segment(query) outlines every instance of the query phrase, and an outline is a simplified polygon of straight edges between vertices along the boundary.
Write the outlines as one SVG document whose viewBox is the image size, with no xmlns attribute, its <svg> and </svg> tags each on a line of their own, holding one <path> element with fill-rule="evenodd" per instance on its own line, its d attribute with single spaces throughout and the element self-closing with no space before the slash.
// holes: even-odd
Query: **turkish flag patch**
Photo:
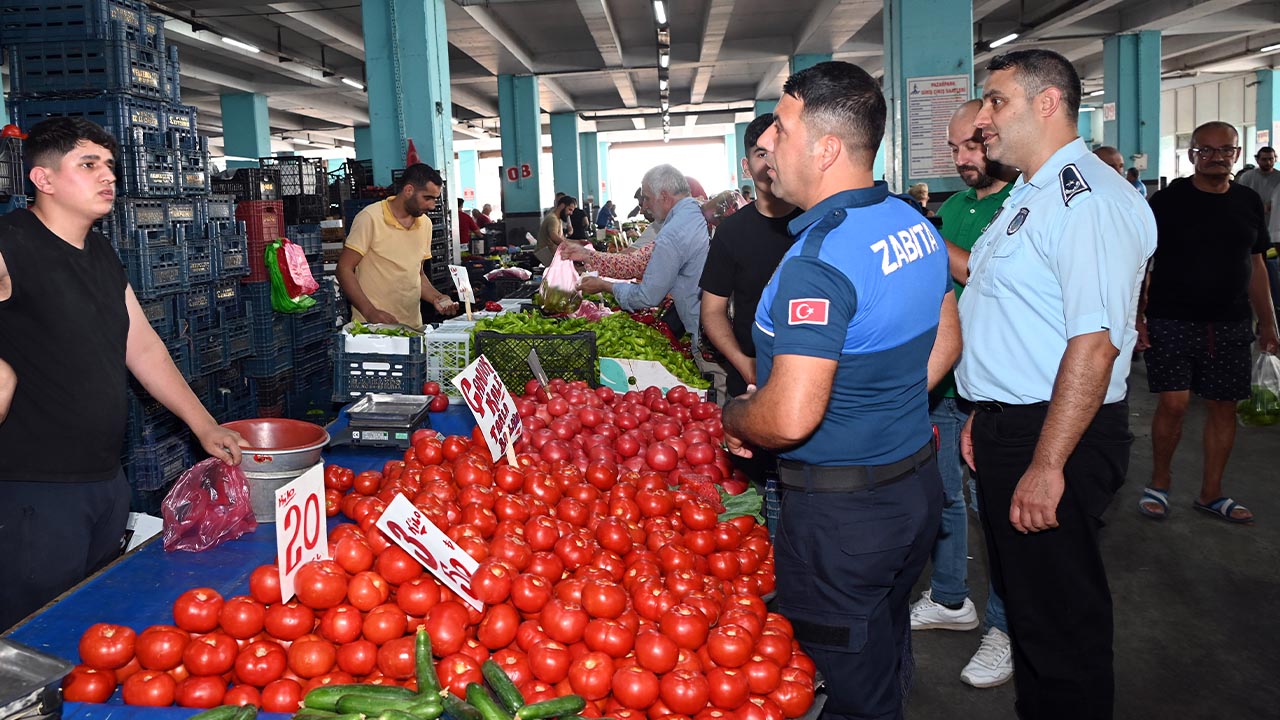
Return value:
<svg viewBox="0 0 1280 720">
<path fill-rule="evenodd" d="M 789 301 L 789 325 L 800 325 L 805 324 L 824 325 L 828 324 L 829 299 L 815 298 L 802 298 Z"/>
</svg>

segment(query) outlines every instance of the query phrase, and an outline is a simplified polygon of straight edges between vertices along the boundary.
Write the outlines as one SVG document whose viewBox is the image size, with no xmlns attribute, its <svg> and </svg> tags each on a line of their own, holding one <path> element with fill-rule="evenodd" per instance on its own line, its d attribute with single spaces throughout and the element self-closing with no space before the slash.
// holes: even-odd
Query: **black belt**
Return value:
<svg viewBox="0 0 1280 720">
<path fill-rule="evenodd" d="M 936 450 L 932 437 L 926 445 L 909 457 L 890 464 L 875 466 L 820 466 L 783 459 L 779 464 L 779 481 L 782 486 L 791 489 L 813 492 L 855 492 L 870 488 L 888 485 L 907 477 L 934 460 Z"/>
<path fill-rule="evenodd" d="M 1000 413 L 1011 412 L 1041 408 L 1047 408 L 1049 402 L 1041 402 L 1029 404 L 1014 404 L 990 401 L 965 401 L 962 403 L 958 403 L 958 407 L 964 412 L 966 404 L 970 412 Z"/>
</svg>

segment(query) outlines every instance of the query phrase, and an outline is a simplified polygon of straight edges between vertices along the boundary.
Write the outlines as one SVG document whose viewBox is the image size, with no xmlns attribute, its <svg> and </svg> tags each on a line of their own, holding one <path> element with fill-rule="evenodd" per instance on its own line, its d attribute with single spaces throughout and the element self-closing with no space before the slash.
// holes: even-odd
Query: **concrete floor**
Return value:
<svg viewBox="0 0 1280 720">
<path fill-rule="evenodd" d="M 1130 377 L 1131 428 L 1135 436 L 1129 476 L 1107 512 L 1102 544 L 1115 605 L 1116 719 L 1174 718 L 1178 720 L 1280 718 L 1280 494 L 1276 490 L 1280 474 L 1280 428 L 1240 428 L 1226 474 L 1225 493 L 1252 509 L 1258 521 L 1252 526 L 1230 525 L 1190 508 L 1200 489 L 1202 409 L 1194 400 L 1175 459 L 1174 485 L 1170 500 L 1170 516 L 1161 523 L 1137 514 L 1136 501 L 1151 472 L 1150 422 L 1156 398 L 1147 391 L 1144 363 L 1137 361 Z M 936 630 L 913 633 L 917 673 L 907 715 L 910 720 L 1015 718 L 1013 682 L 983 691 L 964 684 L 958 675 L 980 642 L 980 631 L 962 632 Z M 969 580 L 972 596 L 981 614 L 986 597 L 985 545 L 976 522 L 971 519 Z M 916 593 L 928 587 L 927 567 Z"/>
</svg>

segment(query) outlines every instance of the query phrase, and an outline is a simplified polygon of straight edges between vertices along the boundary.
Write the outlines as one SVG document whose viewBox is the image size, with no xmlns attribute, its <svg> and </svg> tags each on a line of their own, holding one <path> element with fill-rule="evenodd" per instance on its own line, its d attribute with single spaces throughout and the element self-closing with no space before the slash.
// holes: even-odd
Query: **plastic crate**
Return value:
<svg viewBox="0 0 1280 720">
<path fill-rule="evenodd" d="M 292 387 L 294 374 L 293 370 L 287 369 L 280 372 L 264 376 L 251 378 L 250 385 L 259 406 L 283 406 Z"/>
<path fill-rule="evenodd" d="M 351 354 L 338 347 L 335 352 L 334 391 L 333 397 L 335 402 L 349 402 L 370 392 L 396 394 L 419 394 L 425 378 L 426 359 L 407 356 L 362 354 Z"/>
<path fill-rule="evenodd" d="M 424 381 L 437 381 L 447 395 L 457 398 L 461 395 L 450 381 L 455 376 L 471 362 L 472 334 L 469 329 L 457 330 L 442 328 L 423 337 L 423 354 L 425 358 Z"/>
<path fill-rule="evenodd" d="M 265 282 L 269 280 L 263 257 L 267 245 L 282 235 L 284 228 L 282 202 L 278 201 L 251 201 L 238 203 L 236 207 L 236 219 L 245 223 L 247 240 L 249 273 L 241 282 Z"/>
<path fill-rule="evenodd" d="M 213 193 L 233 195 L 241 203 L 249 201 L 276 201 L 280 199 L 279 189 L 280 179 L 278 170 L 270 170 L 258 168 L 238 168 L 232 174 L 224 173 L 211 178 Z"/>
<path fill-rule="evenodd" d="M 140 299 L 150 299 L 176 292 L 182 288 L 184 280 L 186 251 L 182 245 L 136 248 L 119 248 L 119 256 L 125 267 L 134 291 Z"/>
<path fill-rule="evenodd" d="M 28 207 L 28 200 L 27 196 L 21 194 L 13 195 L 6 195 L 0 194 L 0 216 L 7 214 L 16 210 Z"/>
<path fill-rule="evenodd" d="M 209 284 L 188 285 L 184 292 L 177 295 L 175 299 L 178 316 L 189 319 L 194 315 L 208 316 L 211 327 L 215 314 Z M 206 327 L 198 327 L 197 331 L 207 329 Z"/>
<path fill-rule="evenodd" d="M 323 339 L 306 346 L 295 345 L 293 352 L 293 368 L 295 372 L 295 378 L 300 381 L 304 378 L 319 376 L 326 376 L 331 378 L 332 374 L 329 370 L 331 359 L 330 349 L 332 345 L 330 338 L 327 337 Z"/>
<path fill-rule="evenodd" d="M 333 322 L 331 317 L 326 316 L 323 304 L 319 302 L 316 306 L 302 313 L 291 313 L 285 315 L 289 325 L 295 347 L 310 346 L 321 340 L 327 341 L 333 330 Z"/>
<path fill-rule="evenodd" d="M 176 336 L 179 328 L 178 317 L 176 309 L 176 301 L 174 297 L 164 297 L 155 299 L 139 301 L 142 310 L 152 328 L 162 340 L 166 340 Z"/>
<path fill-rule="evenodd" d="M 319 196 L 325 193 L 327 186 L 327 172 L 324 159 L 298 156 L 260 157 L 259 162 L 261 168 L 278 171 L 280 180 L 280 194 L 281 198 L 295 196 Z"/>
<path fill-rule="evenodd" d="M 376 199 L 355 198 L 344 200 L 342 205 L 344 221 L 344 231 L 349 234 L 351 229 L 352 223 L 355 216 L 366 207 L 380 201 Z"/>
<path fill-rule="evenodd" d="M 327 217 L 328 203 L 327 197 L 320 195 L 299 195 L 282 197 L 285 219 L 288 224 L 311 224 L 318 223 Z"/>
<path fill-rule="evenodd" d="M 210 195 L 205 198 L 204 215 L 197 221 L 204 223 L 221 220 L 230 221 L 235 221 L 236 203 L 234 196 L 226 195 Z"/>
<path fill-rule="evenodd" d="M 192 361 L 190 337 L 179 337 L 166 342 L 166 346 L 175 365 L 188 381 L 196 376 Z"/>
<path fill-rule="evenodd" d="M 136 198 L 159 197 L 168 197 L 178 194 L 179 186 L 178 168 L 176 154 L 171 150 L 161 147 L 128 145 L 121 147 L 118 152 L 121 163 L 117 171 L 117 182 L 121 187 L 122 195 Z"/>
<path fill-rule="evenodd" d="M 155 442 L 182 435 L 186 428 L 182 421 L 136 383 L 130 383 L 130 392 L 128 400 L 128 441 L 132 444 Z"/>
<path fill-rule="evenodd" d="M 79 92 L 118 92 L 167 100 L 167 88 L 165 83 L 166 55 L 163 51 L 126 41 L 123 37 L 108 39 L 55 40 L 9 44 L 6 49 L 10 72 L 10 90 L 16 96 L 31 97 L 61 95 Z"/>
<path fill-rule="evenodd" d="M 163 487 L 179 477 L 191 464 L 191 454 L 187 436 L 169 438 L 158 442 L 135 445 L 130 448 L 130 460 L 127 470 L 127 474 L 130 484 L 137 490 L 151 490 Z"/>
<path fill-rule="evenodd" d="M 0 10 L 0 37 L 7 42 L 19 42 L 81 39 L 86 38 L 105 39 L 118 37 L 153 48 L 164 48 L 163 18 L 148 12 L 147 3 L 133 0 L 15 0 L 5 3 Z"/>
<path fill-rule="evenodd" d="M 240 364 L 233 362 L 229 369 L 215 373 L 212 389 L 212 413 L 220 423 L 249 418 L 256 416 L 257 405 L 256 398 L 250 385 L 250 380 L 244 376 L 243 368 Z"/>
<path fill-rule="evenodd" d="M 249 318 L 251 325 L 251 335 L 253 351 L 255 356 L 273 356 L 286 348 L 291 349 L 293 345 L 291 329 L 284 315 L 269 312 L 265 315 L 251 312 Z"/>
<path fill-rule="evenodd" d="M 203 332 L 199 332 L 193 335 L 195 369 L 199 375 L 208 374 L 227 367 L 229 360 L 226 354 L 226 343 L 223 331 L 219 329 L 214 329 Z"/>
<path fill-rule="evenodd" d="M 178 194 L 203 196 L 207 195 L 210 189 L 210 182 L 208 170 L 209 154 L 207 150 L 176 150 L 177 156 L 176 169 Z"/>
<path fill-rule="evenodd" d="M 253 355 L 252 333 L 251 322 L 247 317 L 231 320 L 226 320 L 223 325 L 226 358 L 230 362 L 247 358 Z"/>
<path fill-rule="evenodd" d="M 181 65 L 178 52 L 178 46 L 170 45 L 167 50 L 164 73 L 162 80 L 165 100 L 176 103 L 181 103 L 181 90 L 180 71 Z"/>
<path fill-rule="evenodd" d="M 522 287 L 526 281 L 515 277 L 507 276 L 498 276 L 494 280 L 488 281 L 493 299 L 502 299 L 510 297 Z"/>
<path fill-rule="evenodd" d="M 287 397 L 285 411 L 287 417 L 324 426 L 337 417 L 337 407 L 333 401 L 332 374 L 315 375 L 308 378 L 295 374 L 294 385 Z"/>
<path fill-rule="evenodd" d="M 176 149 L 187 150 L 198 150 L 201 146 L 201 140 L 197 130 L 197 116 L 198 112 L 197 107 L 168 102 L 165 105 L 165 130 L 170 133 L 170 146 Z"/>
<path fill-rule="evenodd" d="M 220 234 L 215 237 L 214 241 L 215 245 L 214 254 L 217 277 L 221 279 L 246 276 L 249 272 L 247 252 L 247 241 L 244 234 Z"/>
<path fill-rule="evenodd" d="M 507 334 L 490 331 L 476 332 L 476 355 L 485 355 L 513 394 L 521 393 L 525 384 L 535 377 L 527 362 L 530 350 L 536 350 L 541 364 L 548 377 L 585 381 L 593 387 L 599 386 L 599 375 L 595 333 L 588 331 L 565 335 L 539 335 Z"/>
<path fill-rule="evenodd" d="M 317 224 L 288 224 L 285 229 L 285 237 L 301 246 L 308 259 L 320 258 L 322 253 L 321 227 Z"/>
<path fill-rule="evenodd" d="M 224 318 L 239 318 L 244 316 L 245 312 L 244 301 L 241 295 L 240 283 L 233 279 L 222 279 L 214 283 L 211 290 L 213 303 L 215 307 Z"/>
<path fill-rule="evenodd" d="M 213 242 L 206 239 L 188 240 L 186 246 L 185 284 L 189 285 L 197 283 L 210 283 L 215 279 L 216 273 L 213 246 Z"/>
<path fill-rule="evenodd" d="M 21 198 L 22 207 L 26 207 L 25 184 L 25 177 L 21 139 L 14 137 L 0 139 L 0 194 L 12 198 Z M 7 212 L 16 208 L 10 208 Z"/>
<path fill-rule="evenodd" d="M 103 93 L 92 97 L 48 99 L 16 99 L 11 102 L 11 121 L 20 127 L 29 129 L 39 122 L 52 117 L 84 117 L 102 126 L 110 132 L 123 144 L 165 146 L 167 142 L 167 103 L 156 99 L 148 99 L 120 93 Z"/>
</svg>

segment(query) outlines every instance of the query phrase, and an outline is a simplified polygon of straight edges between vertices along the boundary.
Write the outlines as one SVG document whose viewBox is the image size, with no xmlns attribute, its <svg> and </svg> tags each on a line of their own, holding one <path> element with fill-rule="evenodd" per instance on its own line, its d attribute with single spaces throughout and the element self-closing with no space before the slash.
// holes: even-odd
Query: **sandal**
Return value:
<svg viewBox="0 0 1280 720">
<path fill-rule="evenodd" d="M 1220 519 L 1233 524 L 1251 524 L 1255 521 L 1251 512 L 1249 518 L 1239 518 L 1232 515 L 1233 510 L 1240 509 L 1249 512 L 1248 508 L 1228 497 L 1220 497 L 1208 504 L 1202 504 L 1197 500 L 1192 504 L 1195 509 L 1211 514 Z"/>
<path fill-rule="evenodd" d="M 1142 515 L 1155 520 L 1165 520 L 1169 513 L 1168 498 L 1168 490 L 1163 490 L 1147 486 L 1143 489 L 1143 493 L 1138 502 L 1138 510 Z M 1155 503 L 1159 509 L 1148 508 L 1147 503 Z"/>
</svg>

